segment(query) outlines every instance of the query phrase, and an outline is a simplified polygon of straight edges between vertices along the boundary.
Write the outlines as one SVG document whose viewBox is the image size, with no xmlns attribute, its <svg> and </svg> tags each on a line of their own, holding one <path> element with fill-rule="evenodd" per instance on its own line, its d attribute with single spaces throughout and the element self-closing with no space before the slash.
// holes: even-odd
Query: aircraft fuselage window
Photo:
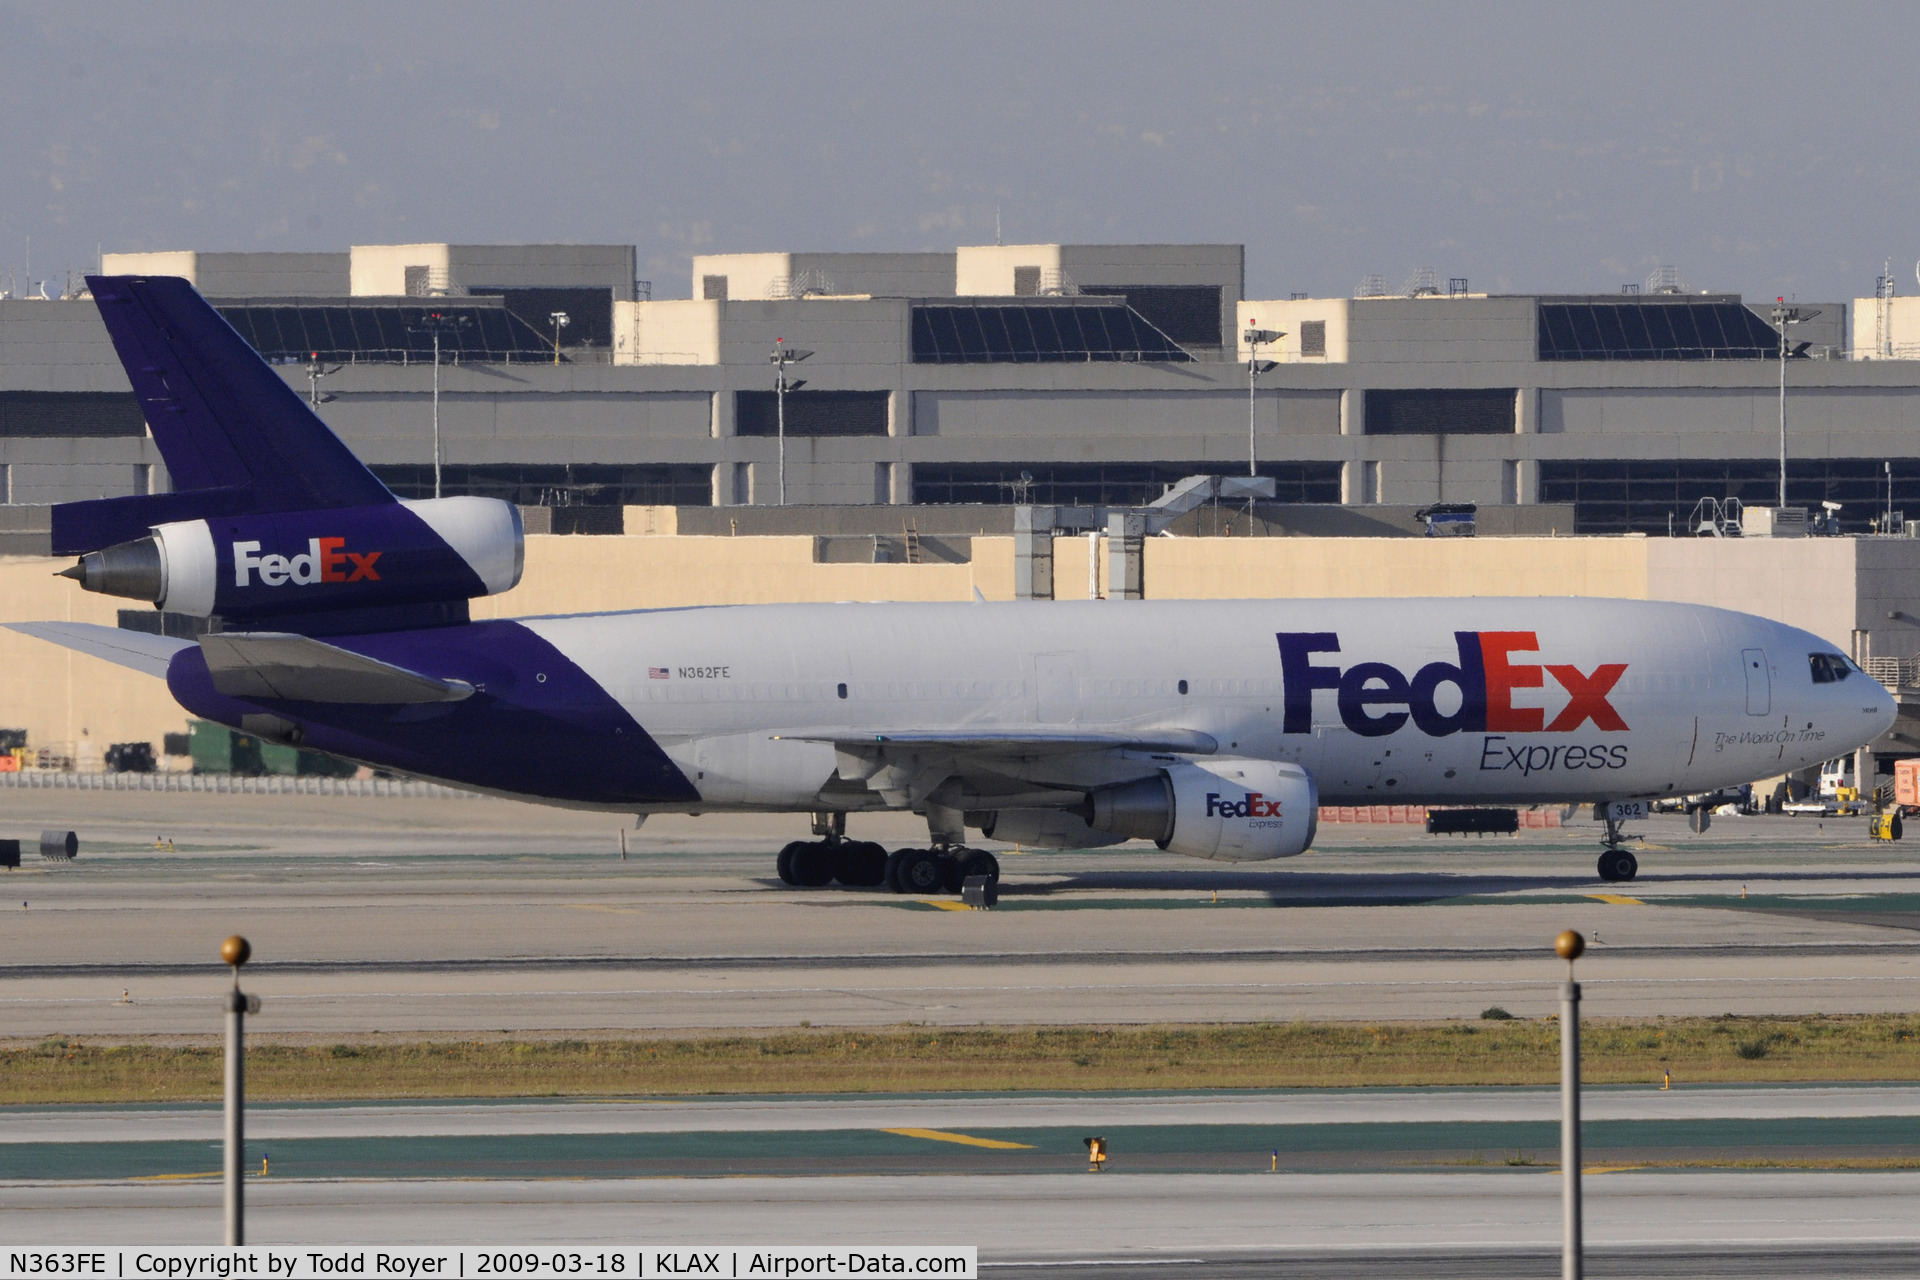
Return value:
<svg viewBox="0 0 1920 1280">
<path fill-rule="evenodd" d="M 1847 660 L 1838 654 L 1826 653 L 1814 653 L 1808 655 L 1812 681 L 1816 684 L 1827 684 L 1840 682 L 1847 678 L 1851 668 Z"/>
</svg>

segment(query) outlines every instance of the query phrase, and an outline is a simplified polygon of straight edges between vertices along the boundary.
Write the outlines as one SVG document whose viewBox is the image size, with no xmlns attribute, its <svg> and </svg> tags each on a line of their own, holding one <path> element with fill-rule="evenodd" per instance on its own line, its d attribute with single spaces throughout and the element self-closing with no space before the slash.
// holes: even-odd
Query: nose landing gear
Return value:
<svg viewBox="0 0 1920 1280">
<path fill-rule="evenodd" d="M 1635 854 L 1620 846 L 1624 840 L 1640 838 L 1624 834 L 1621 830 L 1623 819 L 1602 812 L 1606 833 L 1602 841 L 1603 850 L 1598 859 L 1597 870 L 1600 879 L 1609 883 L 1630 882 L 1637 874 L 1638 866 Z"/>
<path fill-rule="evenodd" d="M 1598 874 L 1602 880 L 1611 883 L 1631 881 L 1637 873 L 1637 859 L 1634 854 L 1624 849 L 1610 848 L 1600 854 L 1598 862 Z"/>
</svg>

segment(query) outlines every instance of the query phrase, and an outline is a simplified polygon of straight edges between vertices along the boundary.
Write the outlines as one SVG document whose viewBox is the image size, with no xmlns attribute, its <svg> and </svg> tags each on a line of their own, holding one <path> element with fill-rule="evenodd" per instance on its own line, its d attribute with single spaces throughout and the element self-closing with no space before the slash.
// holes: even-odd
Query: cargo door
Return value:
<svg viewBox="0 0 1920 1280">
<path fill-rule="evenodd" d="M 1747 714 L 1754 716 L 1764 716 L 1771 714 L 1771 699 L 1770 676 L 1765 650 L 1755 648 L 1742 650 L 1746 682 L 1747 704 Z"/>
</svg>

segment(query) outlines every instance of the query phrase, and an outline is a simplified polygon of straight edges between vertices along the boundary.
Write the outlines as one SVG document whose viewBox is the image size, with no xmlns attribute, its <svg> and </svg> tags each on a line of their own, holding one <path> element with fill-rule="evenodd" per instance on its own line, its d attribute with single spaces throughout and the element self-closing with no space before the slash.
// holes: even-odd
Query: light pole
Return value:
<svg viewBox="0 0 1920 1280">
<path fill-rule="evenodd" d="M 1584 952 L 1584 938 L 1580 933 L 1569 929 L 1557 935 L 1554 952 L 1568 963 L 1568 979 L 1562 988 L 1560 1017 L 1562 1046 L 1561 1065 L 1563 1208 L 1563 1280 L 1583 1280 L 1583 1217 L 1581 1177 L 1579 1007 L 1582 992 L 1573 975 L 1573 962 Z"/>
<path fill-rule="evenodd" d="M 1777 298 L 1772 315 L 1779 337 L 1779 481 L 1778 507 L 1784 508 L 1787 504 L 1787 433 L 1785 383 L 1785 372 L 1788 355 L 1787 329 L 1789 325 L 1801 323 L 1820 315 L 1819 308 L 1803 312 L 1796 307 L 1789 307 L 1783 298 Z"/>
<path fill-rule="evenodd" d="M 220 958 L 232 968 L 233 985 L 226 1002 L 225 1098 L 224 1187 L 225 1243 L 231 1247 L 244 1245 L 244 1015 L 260 1011 L 259 997 L 244 994 L 239 987 L 240 968 L 250 959 L 250 943 L 238 934 L 223 941 Z"/>
<path fill-rule="evenodd" d="M 778 446 L 778 505 L 785 506 L 786 497 L 785 433 L 784 426 L 784 396 L 788 390 L 794 390 L 804 385 L 804 380 L 789 380 L 786 372 L 789 365 L 805 360 L 812 355 L 813 351 L 786 347 L 783 338 L 776 340 L 775 350 L 769 355 L 776 372 L 777 430 Z"/>
<path fill-rule="evenodd" d="M 441 338 L 443 334 L 463 332 L 469 326 L 470 318 L 464 315 L 451 315 L 435 312 L 426 315 L 417 323 L 409 327 L 409 333 L 425 333 L 431 335 L 433 350 L 432 416 L 432 453 L 435 499 L 442 497 L 442 454 L 439 415 Z"/>
<path fill-rule="evenodd" d="M 554 347 L 554 363 L 556 367 L 560 362 L 560 353 L 561 331 L 570 324 L 570 316 L 565 311 L 553 311 L 548 317 L 554 333 L 553 343 Z"/>
<path fill-rule="evenodd" d="M 306 370 L 310 384 L 309 404 L 313 409 L 336 398 L 331 395 L 322 396 L 318 390 L 319 380 L 339 371 L 342 366 L 336 365 L 329 367 L 320 359 L 317 352 L 312 352 Z"/>
<path fill-rule="evenodd" d="M 1258 356 L 1258 346 L 1274 343 L 1284 336 L 1285 332 L 1249 327 L 1243 331 L 1243 339 L 1249 347 L 1248 371 L 1249 375 L 1249 477 L 1257 477 L 1257 457 L 1256 436 L 1257 414 L 1256 387 L 1259 374 L 1275 368 L 1278 362 L 1261 360 Z"/>
</svg>

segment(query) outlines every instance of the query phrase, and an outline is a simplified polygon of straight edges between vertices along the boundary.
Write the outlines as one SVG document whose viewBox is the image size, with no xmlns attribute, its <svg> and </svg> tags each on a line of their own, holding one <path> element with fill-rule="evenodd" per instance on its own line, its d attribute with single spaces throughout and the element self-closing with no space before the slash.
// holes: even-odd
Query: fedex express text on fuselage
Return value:
<svg viewBox="0 0 1920 1280">
<path fill-rule="evenodd" d="M 1484 772 L 1516 771 L 1522 776 L 1560 770 L 1612 770 L 1627 767 L 1630 747 L 1620 742 L 1538 744 L 1512 741 L 1511 734 L 1595 732 L 1626 733 L 1630 727 L 1608 698 L 1630 664 L 1602 663 L 1585 673 L 1575 664 L 1527 662 L 1515 656 L 1540 652 L 1536 631 L 1455 631 L 1456 662 L 1436 661 L 1421 666 L 1410 676 L 1389 662 L 1365 661 L 1346 667 L 1313 659 L 1342 652 L 1337 632 L 1277 632 L 1284 691 L 1282 734 L 1313 733 L 1313 691 L 1332 691 L 1342 726 L 1361 737 L 1387 737 L 1410 725 L 1432 739 L 1463 733 L 1485 733 L 1477 766 Z M 1567 697 L 1550 722 L 1545 707 L 1515 706 L 1514 693 L 1545 688 L 1548 675 Z"/>
</svg>

